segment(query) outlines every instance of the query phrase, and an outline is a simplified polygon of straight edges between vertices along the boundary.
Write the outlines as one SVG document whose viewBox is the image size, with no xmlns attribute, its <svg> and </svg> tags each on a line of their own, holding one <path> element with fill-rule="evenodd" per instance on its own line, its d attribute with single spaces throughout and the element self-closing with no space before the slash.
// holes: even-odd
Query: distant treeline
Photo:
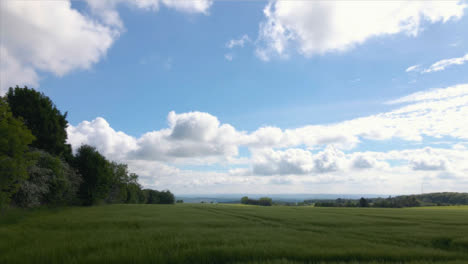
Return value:
<svg viewBox="0 0 468 264">
<path fill-rule="evenodd" d="M 10 205 L 21 207 L 76 205 L 89 205 L 107 203 L 174 203 L 174 195 L 169 191 L 144 190 L 138 182 L 138 175 L 129 172 L 126 164 L 109 161 L 93 147 L 86 145 L 81 146 L 73 155 L 71 146 L 67 142 L 67 113 L 62 114 L 51 100 L 43 94 L 27 87 L 21 88 L 10 88 L 5 97 L 0 97 L 0 208 Z"/>
<path fill-rule="evenodd" d="M 248 198 L 249 197 L 245 196 L 241 198 L 241 203 L 244 204 L 254 205 L 267 206 L 273 206 L 272 199 L 268 197 L 263 197 L 257 200 Z"/>
<path fill-rule="evenodd" d="M 363 198 L 359 199 L 341 199 L 341 198 L 334 200 L 305 200 L 303 204 L 312 204 L 317 207 L 370 207 L 393 208 L 428 206 L 464 205 L 468 205 L 468 193 L 442 192 L 444 193 L 432 193 L 417 195 L 406 195 L 384 198 L 373 198 L 367 199 Z"/>
</svg>

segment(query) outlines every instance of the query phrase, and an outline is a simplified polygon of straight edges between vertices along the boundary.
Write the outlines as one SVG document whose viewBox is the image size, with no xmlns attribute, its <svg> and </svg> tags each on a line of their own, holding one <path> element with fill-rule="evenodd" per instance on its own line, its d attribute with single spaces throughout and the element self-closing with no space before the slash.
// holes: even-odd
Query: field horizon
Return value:
<svg viewBox="0 0 468 264">
<path fill-rule="evenodd" d="M 8 210 L 0 218 L 0 263 L 7 263 L 300 263 L 468 263 L 468 227 L 465 222 L 468 217 L 468 206 L 425 207 L 396 209 L 382 208 L 332 208 L 277 206 L 265 207 L 235 204 L 128 205 L 118 204 L 88 207 L 71 207 L 52 209 Z"/>
</svg>

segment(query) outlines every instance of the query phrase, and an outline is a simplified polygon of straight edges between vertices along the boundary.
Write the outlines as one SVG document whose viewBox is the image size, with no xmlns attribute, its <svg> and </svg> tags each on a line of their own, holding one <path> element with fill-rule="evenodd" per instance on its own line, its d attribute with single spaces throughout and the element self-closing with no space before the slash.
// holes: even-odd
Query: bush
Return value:
<svg viewBox="0 0 468 264">
<path fill-rule="evenodd" d="M 58 205 L 77 204 L 76 196 L 82 180 L 81 176 L 63 160 L 48 153 L 40 150 L 36 150 L 31 153 L 32 159 L 32 165 L 27 168 L 29 178 L 21 186 L 19 190 L 13 197 L 13 201 L 17 206 L 24 207 L 33 207 L 41 205 Z"/>
</svg>

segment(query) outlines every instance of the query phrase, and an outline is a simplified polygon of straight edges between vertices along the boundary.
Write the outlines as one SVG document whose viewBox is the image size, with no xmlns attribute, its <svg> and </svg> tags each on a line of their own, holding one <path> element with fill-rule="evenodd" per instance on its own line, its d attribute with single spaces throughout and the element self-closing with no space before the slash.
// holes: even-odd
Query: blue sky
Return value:
<svg viewBox="0 0 468 264">
<path fill-rule="evenodd" d="M 395 12 L 388 15 L 386 5 L 359 3 L 353 5 L 369 5 L 357 9 L 337 1 L 321 6 L 320 2 L 256 1 L 148 1 L 140 5 L 131 1 L 90 1 L 21 3 L 6 0 L 1 6 L 7 22 L 2 22 L 2 93 L 10 84 L 28 85 L 44 92 L 64 111 L 69 111 L 70 141 L 75 148 L 84 143 L 94 145 L 109 158 L 128 163 L 143 178 L 145 186 L 173 189 L 180 193 L 237 193 L 245 188 L 250 192 L 325 192 L 315 184 L 329 184 L 328 192 L 407 193 L 415 190 L 405 188 L 401 182 L 418 182 L 425 179 L 431 183 L 434 191 L 468 187 L 468 167 L 459 164 L 465 162 L 468 122 L 456 122 L 466 111 L 467 88 L 458 86 L 468 83 L 468 42 L 466 1 L 396 3 Z M 418 92 L 417 96 L 429 96 L 424 106 L 419 99 L 397 104 L 387 103 Z M 46 15 L 23 22 L 18 10 Z M 377 117 L 386 129 L 376 131 L 372 121 L 359 121 L 358 117 L 370 119 Z M 446 130 L 434 113 L 453 116 Z M 442 69 L 424 72 L 437 62 L 448 59 Z M 458 95 L 441 102 L 441 94 L 454 90 Z M 244 44 L 229 48 L 227 43 L 244 38 Z M 36 36 L 39 40 L 36 48 L 24 36 Z M 316 9 L 346 16 L 315 14 Z M 355 124 L 370 126 L 353 133 Z M 453 175 L 450 180 L 441 181 L 437 175 Z M 364 164 L 365 170 L 355 170 L 355 164 Z M 396 114 L 402 107 L 417 108 Z M 440 93 L 430 97 L 432 90 L 441 88 Z M 58 16 L 47 17 L 52 11 L 69 19 Z M 419 65 L 415 70 L 406 71 L 412 65 Z M 421 123 L 408 118 L 414 114 Z M 174 137 L 180 126 L 182 136 Z M 407 174 L 415 174 L 413 179 L 406 179 Z M 272 128 L 260 135 L 260 129 Z M 354 184 L 364 179 L 370 183 Z M 174 110 L 173 119 L 167 115 Z"/>
</svg>

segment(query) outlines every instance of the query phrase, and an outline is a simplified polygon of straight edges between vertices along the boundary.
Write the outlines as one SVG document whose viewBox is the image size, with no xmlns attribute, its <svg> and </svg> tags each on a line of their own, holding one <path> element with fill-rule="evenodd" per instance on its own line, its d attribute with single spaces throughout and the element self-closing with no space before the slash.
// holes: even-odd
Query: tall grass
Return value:
<svg viewBox="0 0 468 264">
<path fill-rule="evenodd" d="M 459 207 L 436 209 L 321 208 L 305 207 L 261 207 L 253 206 L 181 204 L 177 205 L 120 205 L 68 208 L 56 210 L 13 211 L 0 216 L 0 263 L 270 263 L 274 264 L 293 263 L 468 263 L 468 207 Z"/>
</svg>

